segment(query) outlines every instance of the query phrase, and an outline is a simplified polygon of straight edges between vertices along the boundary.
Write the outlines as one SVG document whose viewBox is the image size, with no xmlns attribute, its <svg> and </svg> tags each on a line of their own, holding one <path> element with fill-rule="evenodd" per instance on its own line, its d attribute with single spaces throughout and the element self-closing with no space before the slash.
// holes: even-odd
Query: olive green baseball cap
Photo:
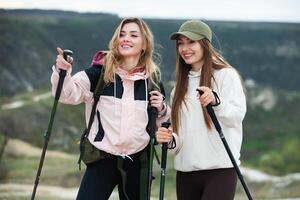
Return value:
<svg viewBox="0 0 300 200">
<path fill-rule="evenodd" d="M 205 23 L 199 20 L 190 20 L 185 22 L 184 22 L 179 29 L 178 32 L 172 33 L 170 37 L 171 40 L 177 40 L 179 36 L 183 35 L 184 36 L 194 41 L 196 41 L 200 40 L 204 38 L 211 42 L 212 38 L 212 32 L 209 26 Z"/>
</svg>

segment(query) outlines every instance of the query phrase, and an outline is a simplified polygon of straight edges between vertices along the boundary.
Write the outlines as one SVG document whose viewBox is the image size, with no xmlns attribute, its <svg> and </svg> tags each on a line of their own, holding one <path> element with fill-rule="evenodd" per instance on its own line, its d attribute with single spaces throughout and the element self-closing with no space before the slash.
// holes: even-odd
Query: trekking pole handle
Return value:
<svg viewBox="0 0 300 200">
<path fill-rule="evenodd" d="M 73 51 L 65 49 L 64 51 L 63 49 L 63 57 L 67 62 L 67 56 L 69 56 L 73 55 Z"/>
<path fill-rule="evenodd" d="M 170 128 L 168 127 L 172 124 L 169 122 L 163 122 L 161 126 L 165 128 Z"/>
<path fill-rule="evenodd" d="M 60 95 L 63 85 L 64 79 L 66 75 L 66 70 L 60 69 L 59 75 L 59 79 L 56 91 L 55 98 L 57 100 L 59 100 Z M 67 61 L 68 56 L 72 55 L 74 53 L 70 50 L 64 50 L 63 53 L 63 58 Z"/>
<path fill-rule="evenodd" d="M 221 132 L 221 127 L 217 119 L 211 103 L 209 103 L 206 107 L 207 111 L 211 118 L 214 123 L 215 127 L 218 132 Z M 196 89 L 196 90 L 199 94 L 201 96 L 204 92 L 202 90 Z"/>
<path fill-rule="evenodd" d="M 73 55 L 73 51 L 69 50 L 65 49 L 67 50 L 63 50 L 63 57 L 67 62 L 68 60 L 68 56 L 69 56 Z M 60 70 L 60 76 L 65 76 L 66 74 L 66 70 Z"/>
</svg>

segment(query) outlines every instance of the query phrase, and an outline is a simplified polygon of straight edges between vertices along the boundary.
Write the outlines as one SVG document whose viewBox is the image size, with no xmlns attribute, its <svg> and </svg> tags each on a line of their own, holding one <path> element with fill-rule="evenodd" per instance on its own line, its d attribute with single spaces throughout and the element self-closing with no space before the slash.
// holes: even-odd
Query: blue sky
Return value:
<svg viewBox="0 0 300 200">
<path fill-rule="evenodd" d="M 82 12 L 103 12 L 116 14 L 121 17 L 132 16 L 148 18 L 170 18 L 195 19 L 218 20 L 251 21 L 265 21 L 288 22 L 300 22 L 300 0 L 86 0 L 88 1 L 80 0 L 0 0 L 0 8 L 5 8 L 9 9 L 22 8 L 55 9 Z"/>
</svg>

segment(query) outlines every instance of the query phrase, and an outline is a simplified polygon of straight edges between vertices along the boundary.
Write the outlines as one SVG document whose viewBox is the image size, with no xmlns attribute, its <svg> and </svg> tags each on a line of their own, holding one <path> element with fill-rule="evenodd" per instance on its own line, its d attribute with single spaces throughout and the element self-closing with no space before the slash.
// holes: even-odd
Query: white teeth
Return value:
<svg viewBox="0 0 300 200">
<path fill-rule="evenodd" d="M 128 44 L 122 44 L 121 47 L 124 48 L 131 48 L 132 46 Z"/>
<path fill-rule="evenodd" d="M 191 57 L 193 54 L 184 54 L 184 57 L 187 58 Z"/>
</svg>

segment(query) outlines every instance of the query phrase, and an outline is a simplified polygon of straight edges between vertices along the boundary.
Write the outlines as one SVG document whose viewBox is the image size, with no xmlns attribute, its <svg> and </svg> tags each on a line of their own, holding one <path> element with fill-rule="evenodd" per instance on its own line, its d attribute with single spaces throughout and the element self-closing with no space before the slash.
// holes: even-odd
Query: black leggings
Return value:
<svg viewBox="0 0 300 200">
<path fill-rule="evenodd" d="M 176 179 L 177 197 L 178 200 L 220 200 L 218 199 L 227 200 L 233 200 L 235 192 L 237 180 L 237 176 L 234 168 L 227 168 L 225 169 L 220 169 L 206 170 L 187 172 L 183 172 L 177 171 Z"/>
<path fill-rule="evenodd" d="M 139 155 L 130 156 L 133 160 L 133 161 L 128 158 L 115 157 L 113 158 L 103 159 L 87 166 L 85 173 L 82 180 L 76 200 L 108 200 L 112 192 L 116 185 L 118 185 L 119 199 L 122 200 L 127 200 L 124 191 L 124 186 L 127 194 L 130 200 L 139 200 L 140 176 L 140 166 Z M 122 169 L 126 172 L 126 176 L 125 185 L 122 183 L 123 179 L 120 171 L 117 166 L 118 162 L 118 159 L 122 159 Z"/>
</svg>

